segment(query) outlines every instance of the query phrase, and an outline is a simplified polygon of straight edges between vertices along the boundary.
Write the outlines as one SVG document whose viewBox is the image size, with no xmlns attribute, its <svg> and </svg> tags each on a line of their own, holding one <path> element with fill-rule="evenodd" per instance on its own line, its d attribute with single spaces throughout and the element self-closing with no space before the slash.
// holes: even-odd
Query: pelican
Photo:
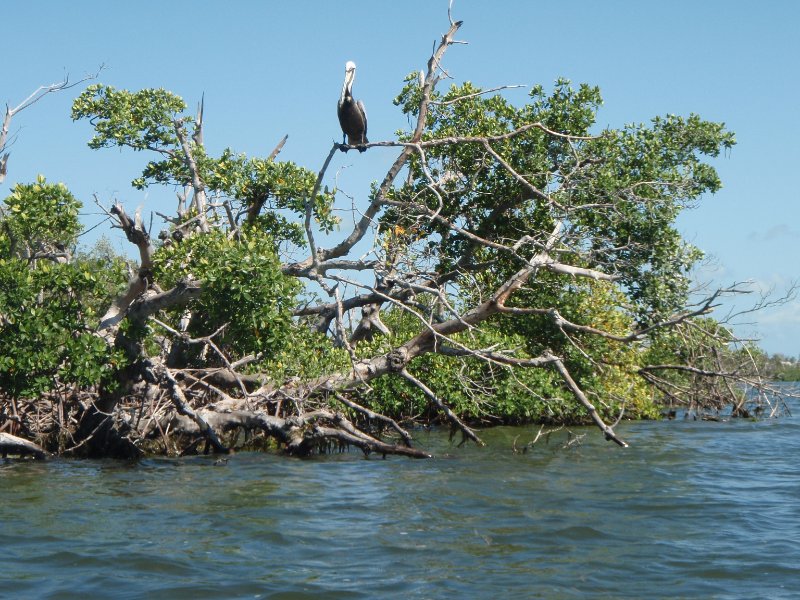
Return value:
<svg viewBox="0 0 800 600">
<path fill-rule="evenodd" d="M 343 145 L 345 141 L 350 145 L 360 145 L 368 143 L 367 137 L 367 115 L 362 101 L 355 101 L 352 95 L 352 87 L 355 76 L 356 64 L 351 61 L 347 61 L 345 69 L 345 77 L 337 109 L 338 118 L 343 132 Z M 364 152 L 367 148 L 359 148 L 359 152 Z"/>
</svg>

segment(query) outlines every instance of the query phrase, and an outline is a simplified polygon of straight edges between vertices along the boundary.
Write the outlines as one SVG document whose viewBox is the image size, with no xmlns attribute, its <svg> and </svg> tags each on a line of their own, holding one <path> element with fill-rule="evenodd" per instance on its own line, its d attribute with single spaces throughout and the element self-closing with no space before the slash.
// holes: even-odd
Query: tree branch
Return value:
<svg viewBox="0 0 800 600">
<path fill-rule="evenodd" d="M 602 419 L 596 409 L 573 379 L 561 359 L 551 354 L 548 357 L 567 385 L 570 390 L 578 401 L 582 404 L 589 414 L 593 421 L 604 434 L 606 439 L 613 441 L 622 447 L 628 447 L 628 444 L 618 437 L 611 427 L 606 424 Z"/>
<path fill-rule="evenodd" d="M 193 200 L 200 226 L 202 232 L 207 233 L 209 229 L 206 217 L 206 211 L 207 199 L 205 186 L 200 175 L 198 167 L 189 144 L 184 126 L 184 121 L 180 118 L 176 118 L 173 122 L 175 131 L 180 143 L 183 155 L 184 163 L 190 174 L 191 182 L 194 193 Z"/>
<path fill-rule="evenodd" d="M 47 458 L 47 452 L 38 445 L 22 438 L 12 435 L 8 433 L 0 432 L 0 456 L 5 458 L 9 455 L 17 455 L 21 456 L 32 455 L 37 459 L 42 460 Z"/>
<path fill-rule="evenodd" d="M 152 281 L 152 272 L 153 266 L 152 257 L 155 250 L 151 244 L 149 235 L 142 225 L 140 214 L 136 213 L 134 220 L 130 219 L 121 203 L 117 201 L 107 214 L 117 219 L 119 225 L 123 230 L 128 240 L 138 247 L 140 258 L 140 266 L 135 277 L 131 279 L 125 293 L 115 301 L 101 319 L 98 330 L 109 341 L 113 339 L 116 333 L 116 327 L 121 321 L 127 309 L 134 300 L 145 292 Z"/>
<path fill-rule="evenodd" d="M 398 372 L 400 375 L 422 391 L 429 400 L 443 413 L 455 428 L 461 431 L 464 436 L 462 443 L 468 438 L 480 446 L 486 445 L 474 432 L 474 431 L 461 421 L 455 413 L 429 388 L 424 383 L 417 379 L 404 368 Z"/>
<path fill-rule="evenodd" d="M 69 82 L 68 74 L 63 81 L 47 85 L 40 86 L 19 104 L 12 108 L 7 104 L 2 124 L 0 127 L 0 153 L 3 153 L 9 145 L 8 137 L 11 120 L 15 115 L 36 103 L 49 94 L 64 90 L 69 89 L 87 81 L 97 78 L 105 65 L 101 65 L 97 72 L 86 76 L 73 83 Z M 0 183 L 3 182 L 7 174 L 7 165 L 9 153 L 5 152 L 0 158 Z"/>
</svg>

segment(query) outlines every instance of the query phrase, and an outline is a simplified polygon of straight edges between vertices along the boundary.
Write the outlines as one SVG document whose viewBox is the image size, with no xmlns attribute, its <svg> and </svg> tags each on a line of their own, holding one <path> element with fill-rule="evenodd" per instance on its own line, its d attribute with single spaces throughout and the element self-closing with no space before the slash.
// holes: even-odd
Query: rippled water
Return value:
<svg viewBox="0 0 800 600">
<path fill-rule="evenodd" d="M 490 447 L 455 449 L 441 434 L 420 434 L 421 441 L 441 457 L 428 461 L 394 458 L 365 460 L 356 452 L 320 460 L 300 460 L 257 454 L 240 454 L 218 467 L 212 457 L 134 462 L 0 462 L 0 597 L 17 598 L 549 598 L 800 598 L 800 418 L 773 421 L 634 423 L 619 427 L 632 448 L 621 450 L 590 430 L 580 447 L 564 449 L 562 433 L 525 454 L 514 454 L 511 448 L 533 438 L 536 429 L 502 428 L 483 433 Z"/>
</svg>

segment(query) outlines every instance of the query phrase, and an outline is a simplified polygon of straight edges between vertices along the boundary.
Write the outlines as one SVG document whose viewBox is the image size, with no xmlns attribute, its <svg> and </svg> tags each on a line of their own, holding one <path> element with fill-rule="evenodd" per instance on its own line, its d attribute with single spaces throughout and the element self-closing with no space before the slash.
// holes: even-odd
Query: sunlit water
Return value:
<svg viewBox="0 0 800 600">
<path fill-rule="evenodd" d="M 800 598 L 800 418 L 792 417 L 773 421 L 631 423 L 618 428 L 633 447 L 622 450 L 589 429 L 581 446 L 563 450 L 563 432 L 522 455 L 511 451 L 534 437 L 536 429 L 505 428 L 484 432 L 488 448 L 455 448 L 440 434 L 418 434 L 419 441 L 439 455 L 433 460 L 363 458 L 355 452 L 323 459 L 299 460 L 259 454 L 239 454 L 217 467 L 214 458 L 146 460 L 137 463 L 70 461 L 0 463 L 0 598 L 550 598 Z"/>
</svg>

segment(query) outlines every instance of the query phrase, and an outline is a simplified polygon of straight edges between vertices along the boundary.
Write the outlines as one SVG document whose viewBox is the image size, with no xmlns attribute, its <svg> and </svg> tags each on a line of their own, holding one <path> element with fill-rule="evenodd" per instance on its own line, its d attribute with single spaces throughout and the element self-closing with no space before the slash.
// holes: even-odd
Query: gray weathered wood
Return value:
<svg viewBox="0 0 800 600">
<path fill-rule="evenodd" d="M 17 455 L 21 456 L 32 455 L 38 459 L 45 459 L 48 455 L 41 447 L 34 443 L 19 437 L 6 433 L 0 432 L 0 453 L 4 458 L 8 455 Z"/>
</svg>

